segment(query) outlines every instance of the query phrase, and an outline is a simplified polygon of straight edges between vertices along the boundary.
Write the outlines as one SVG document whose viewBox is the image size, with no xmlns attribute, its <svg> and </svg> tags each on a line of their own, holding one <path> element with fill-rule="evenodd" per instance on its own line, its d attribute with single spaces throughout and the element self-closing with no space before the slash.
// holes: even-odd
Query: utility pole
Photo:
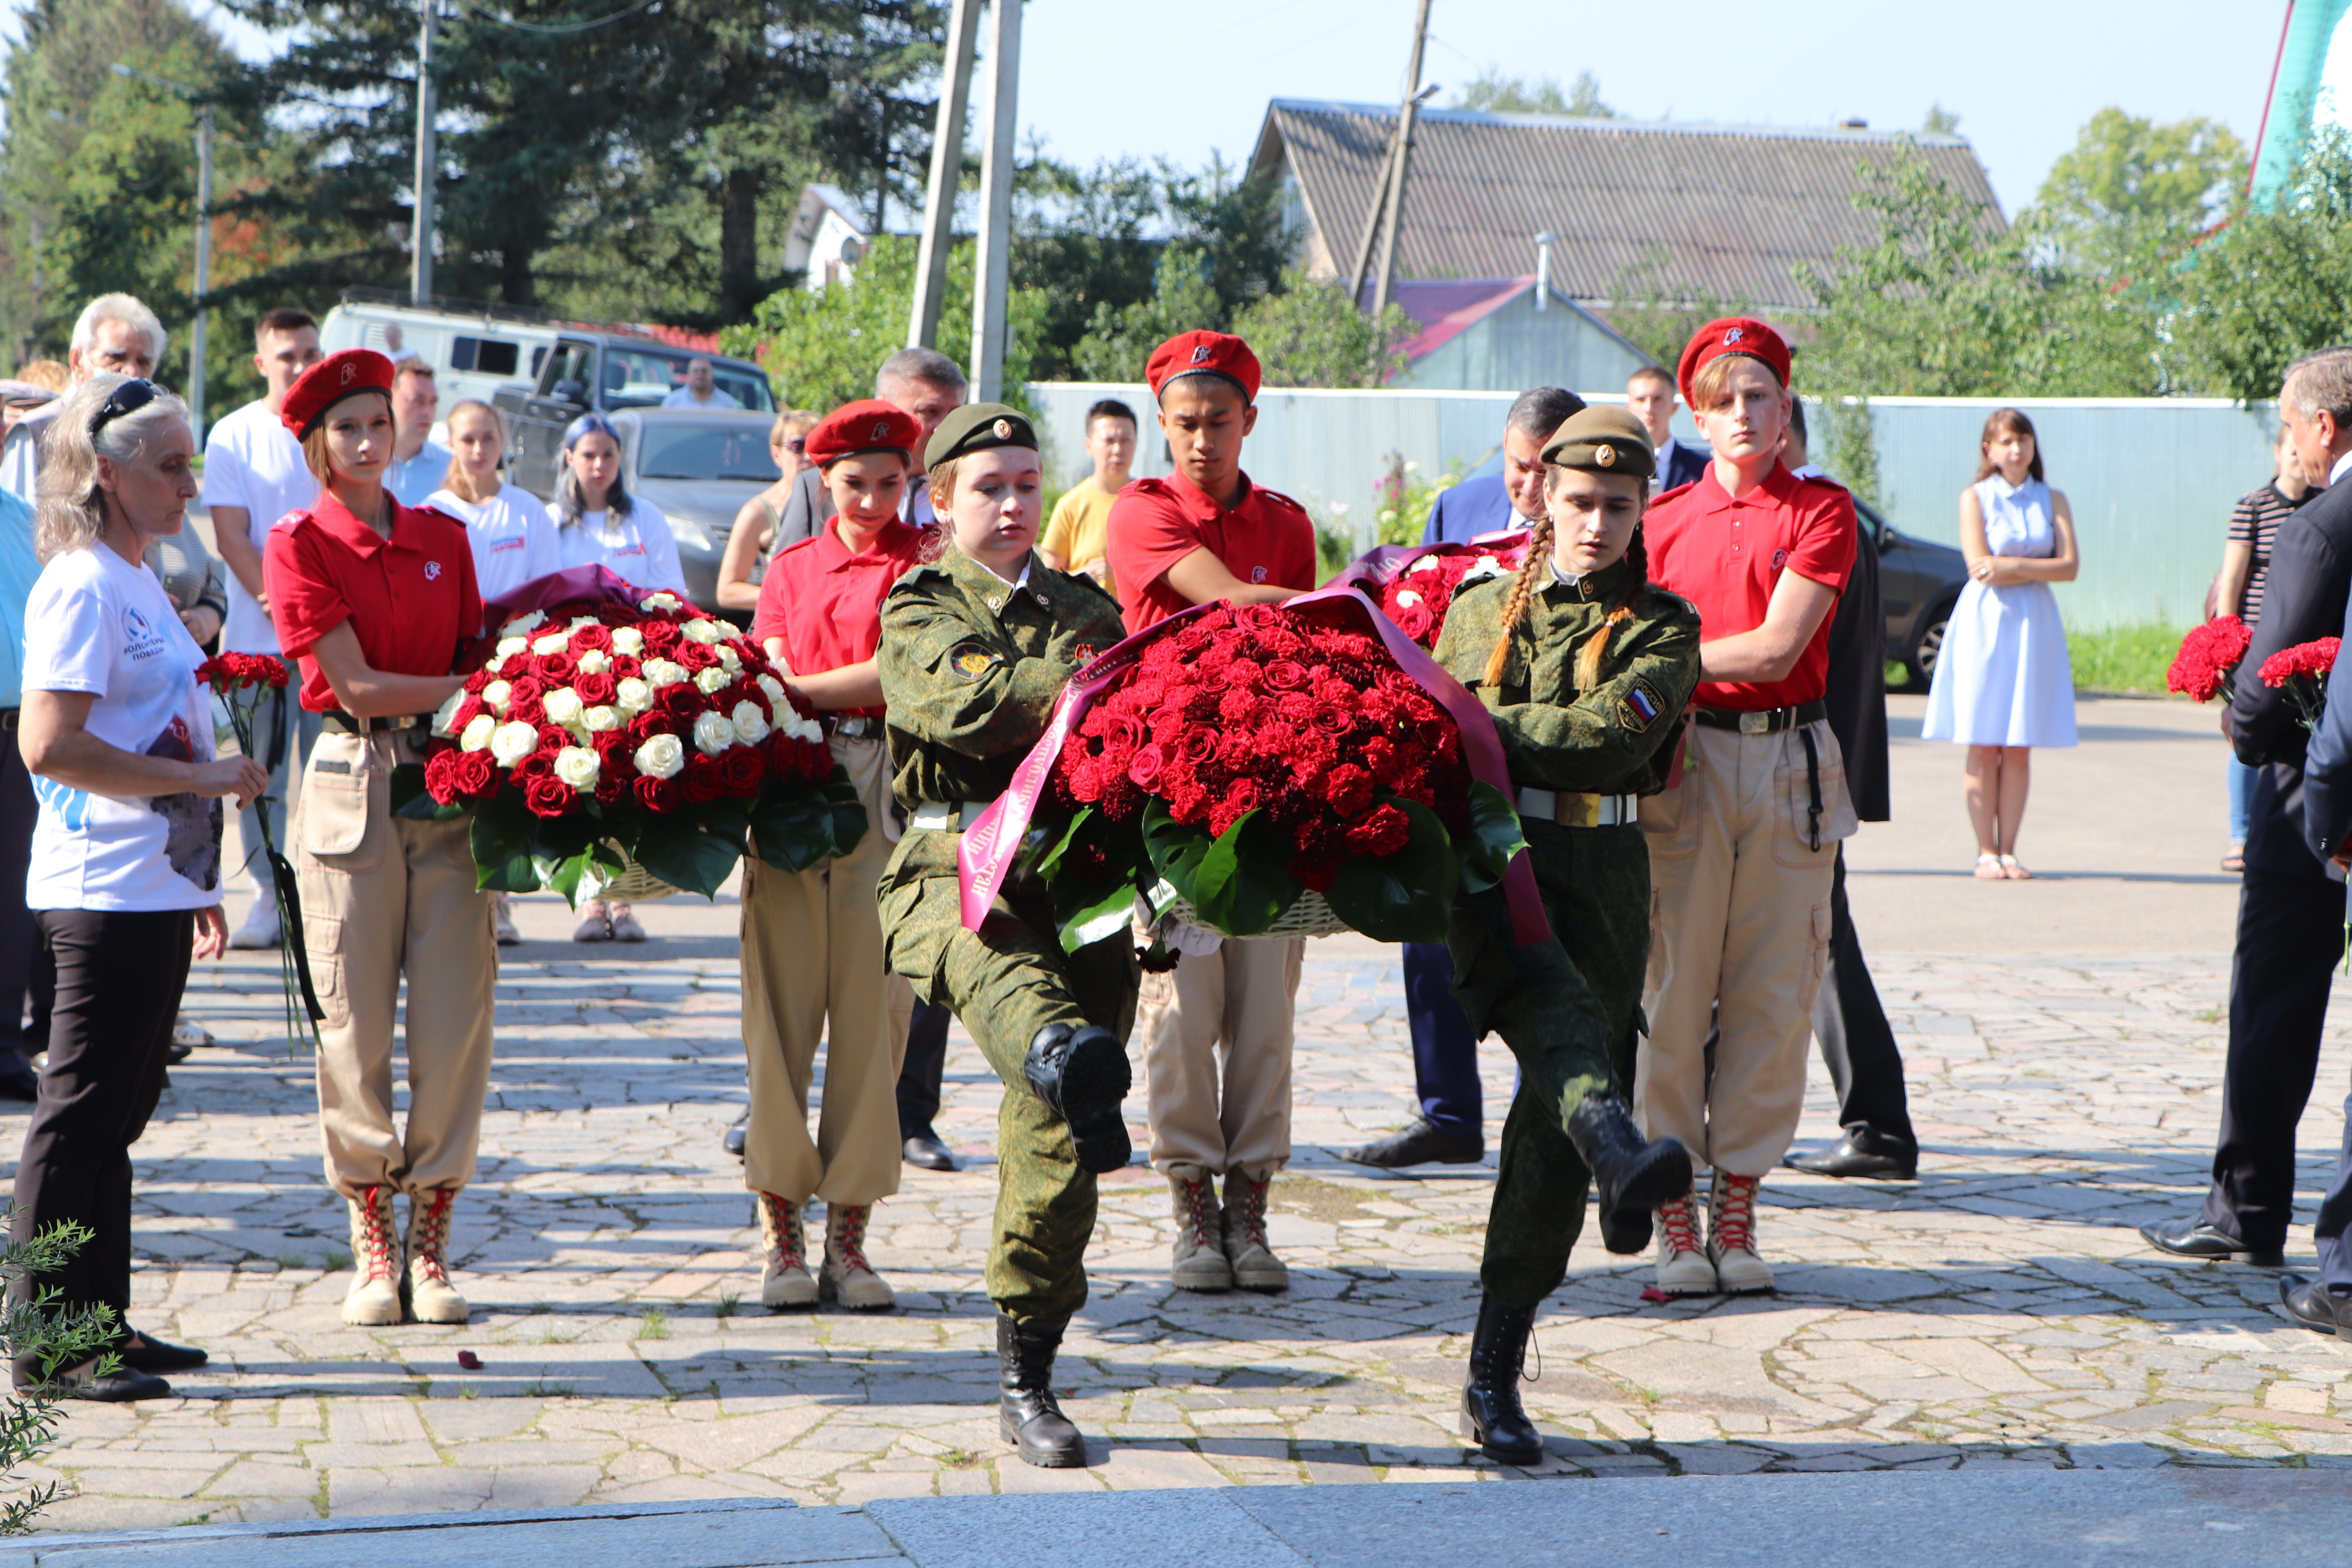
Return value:
<svg viewBox="0 0 2352 1568">
<path fill-rule="evenodd" d="M 1371 312 L 1376 318 L 1386 309 L 1393 281 L 1396 247 L 1415 121 L 1423 95 L 1421 79 L 1431 0 L 1419 0 L 1405 92 L 1391 163 L 1391 176 L 1387 194 L 1378 276 Z"/>
<path fill-rule="evenodd" d="M 191 329 L 188 403 L 194 432 L 201 440 L 205 427 L 205 367 L 210 243 L 209 224 L 212 184 L 215 109 L 209 102 L 200 102 L 197 135 L 196 230 L 194 267 L 194 317 Z M 110 68 L 115 74 L 156 85 L 190 100 L 200 100 L 203 95 L 194 88 L 116 62 Z M 38 278 L 39 223 L 37 216 L 33 219 L 36 289 Z"/>
<path fill-rule="evenodd" d="M 1001 401 L 1006 338 L 1012 184 L 1015 150 L 1019 64 L 1023 0 L 992 0 L 993 25 L 990 45 L 989 102 L 991 112 L 982 154 L 982 212 L 975 271 L 971 376 L 976 401 Z"/>
<path fill-rule="evenodd" d="M 411 293 L 413 305 L 430 306 L 433 293 L 433 259 L 438 163 L 436 123 L 437 99 L 433 79 L 434 48 L 437 29 L 436 0 L 420 0 L 421 18 L 416 98 L 417 114 Z"/>
<path fill-rule="evenodd" d="M 962 163 L 963 138 L 982 0 L 952 0 L 942 79 L 908 338 L 908 346 L 932 348 L 936 345 L 952 234 L 954 207 Z"/>
</svg>

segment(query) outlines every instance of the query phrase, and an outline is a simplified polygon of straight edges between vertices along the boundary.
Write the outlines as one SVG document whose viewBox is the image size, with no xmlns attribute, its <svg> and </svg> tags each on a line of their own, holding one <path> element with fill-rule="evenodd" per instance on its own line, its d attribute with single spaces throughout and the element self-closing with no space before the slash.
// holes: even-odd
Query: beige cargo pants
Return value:
<svg viewBox="0 0 2352 1568">
<path fill-rule="evenodd" d="M 1290 1154 L 1295 1001 L 1303 966 L 1303 938 L 1223 939 L 1208 953 L 1183 952 L 1172 972 L 1143 975 L 1136 1030 L 1143 1043 L 1152 1167 L 1164 1173 L 1178 1165 L 1197 1167 L 1213 1175 L 1238 1169 L 1260 1181 L 1286 1164 Z"/>
</svg>

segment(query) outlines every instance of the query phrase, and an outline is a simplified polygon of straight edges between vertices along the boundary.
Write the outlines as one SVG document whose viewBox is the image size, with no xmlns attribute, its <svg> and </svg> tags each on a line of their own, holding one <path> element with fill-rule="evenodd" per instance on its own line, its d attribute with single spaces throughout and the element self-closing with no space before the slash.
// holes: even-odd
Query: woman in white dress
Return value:
<svg viewBox="0 0 2352 1568">
<path fill-rule="evenodd" d="M 505 429 L 502 416 L 492 406 L 470 398 L 451 408 L 446 426 L 453 458 L 441 488 L 432 492 L 422 504 L 465 522 L 476 570 L 478 590 L 486 605 L 506 597 L 534 580 L 560 570 L 554 527 L 542 502 L 520 487 L 502 481 Z M 509 894 L 493 893 L 493 930 L 499 945 L 516 945 L 521 939 L 512 919 Z"/>
<path fill-rule="evenodd" d="M 2030 879 L 2015 852 L 2029 787 L 2031 748 L 2076 745 L 2071 668 L 2063 622 L 2050 584 L 2075 579 L 2080 559 L 2067 497 L 2047 486 L 2033 426 L 2020 410 L 1994 410 L 1984 426 L 1979 478 L 1959 498 L 1961 536 L 1970 577 L 1955 605 L 1934 675 L 1922 737 L 1968 745 L 1963 797 L 1979 845 L 1974 875 L 1985 879 Z"/>
<path fill-rule="evenodd" d="M 623 450 L 616 428 L 602 415 L 591 413 L 577 417 L 566 430 L 555 498 L 546 511 L 555 529 L 558 567 L 599 564 L 646 594 L 665 591 L 684 596 L 685 587 L 677 546 L 667 520 L 659 509 L 629 495 L 622 477 Z M 582 919 L 572 936 L 574 942 L 645 942 L 648 935 L 627 902 L 593 898 L 581 906 Z"/>
</svg>

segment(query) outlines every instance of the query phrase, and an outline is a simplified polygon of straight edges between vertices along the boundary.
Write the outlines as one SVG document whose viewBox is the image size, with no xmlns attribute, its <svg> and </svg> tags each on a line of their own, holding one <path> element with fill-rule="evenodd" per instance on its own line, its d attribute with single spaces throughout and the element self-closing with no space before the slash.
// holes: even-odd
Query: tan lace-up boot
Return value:
<svg viewBox="0 0 2352 1568">
<path fill-rule="evenodd" d="M 341 1309 L 344 1322 L 357 1326 L 385 1326 L 400 1324 L 404 1316 L 401 1291 L 402 1259 L 394 1223 L 394 1190 L 384 1185 L 365 1187 L 351 1203 L 351 1243 L 355 1276 Z"/>
<path fill-rule="evenodd" d="M 870 1205 L 827 1205 L 826 1240 L 819 1277 L 820 1295 L 852 1311 L 869 1312 L 887 1311 L 897 1305 L 892 1287 L 873 1269 L 863 1251 L 863 1241 L 872 1211 Z"/>
<path fill-rule="evenodd" d="M 1214 1293 L 1231 1289 L 1234 1283 L 1233 1269 L 1222 1244 L 1220 1217 L 1213 1178 L 1199 1166 L 1177 1165 L 1169 1170 L 1177 1237 L 1172 1250 L 1171 1280 L 1177 1289 Z"/>
<path fill-rule="evenodd" d="M 1775 1284 L 1772 1269 L 1757 1250 L 1755 1203 L 1761 1178 L 1735 1175 L 1718 1169 L 1714 1172 L 1710 1193 L 1709 1250 L 1722 1291 L 1732 1293 L 1755 1293 L 1773 1290 Z"/>
<path fill-rule="evenodd" d="M 1656 1289 L 1671 1296 L 1713 1294 L 1717 1289 L 1716 1268 L 1700 1237 L 1698 1204 L 1695 1194 L 1687 1194 L 1659 1205 L 1655 1211 L 1656 1247 Z"/>
<path fill-rule="evenodd" d="M 771 1310 L 796 1310 L 814 1308 L 818 1298 L 817 1283 L 805 1264 L 805 1240 L 800 1205 L 773 1194 L 756 1194 L 761 1226 L 763 1262 L 761 1303 Z"/>
<path fill-rule="evenodd" d="M 1266 1237 L 1266 1210 L 1273 1172 L 1255 1179 L 1238 1168 L 1226 1173 L 1222 1223 L 1223 1249 L 1231 1265 L 1234 1284 L 1244 1289 L 1271 1292 L 1286 1289 L 1289 1282 L 1287 1267 L 1271 1249 Z"/>
<path fill-rule="evenodd" d="M 446 1258 L 451 1213 L 457 1189 L 442 1188 L 412 1195 L 405 1241 L 406 1259 L 402 1289 L 411 1316 L 418 1322 L 452 1324 L 467 1322 L 471 1314 L 468 1302 L 450 1283 Z"/>
</svg>

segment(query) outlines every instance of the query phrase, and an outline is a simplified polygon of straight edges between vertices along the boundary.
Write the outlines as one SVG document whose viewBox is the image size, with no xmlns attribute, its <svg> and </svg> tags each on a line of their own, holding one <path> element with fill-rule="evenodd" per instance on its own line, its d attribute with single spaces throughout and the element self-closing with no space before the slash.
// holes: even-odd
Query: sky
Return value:
<svg viewBox="0 0 2352 1568">
<path fill-rule="evenodd" d="M 2107 105 L 2163 122 L 2199 115 L 2221 120 L 2251 146 L 2260 121 L 2287 0 L 2044 0 L 2033 8 L 1869 0 L 1813 0 L 1780 9 L 1787 26 L 1759 27 L 1773 12 L 1748 0 L 1684 0 L 1673 5 L 1593 5 L 1581 0 L 1433 0 L 1423 81 L 1441 83 L 1440 105 L 1486 68 L 1567 83 L 1591 70 L 1606 102 L 1629 118 L 1813 128 L 1858 115 L 1876 129 L 1917 128 L 1933 102 L 1958 114 L 2007 213 L 2025 205 L 2090 115 Z M 1196 167 L 1216 151 L 1235 161 L 1247 157 L 1272 97 L 1394 103 L 1402 87 L 1415 0 L 1028 0 L 1024 14 L 1020 124 L 1065 162 L 1164 157 Z M 191 0 L 250 56 L 268 43 L 205 0 Z M 2 0 L 12 20 L 27 0 Z"/>
</svg>

